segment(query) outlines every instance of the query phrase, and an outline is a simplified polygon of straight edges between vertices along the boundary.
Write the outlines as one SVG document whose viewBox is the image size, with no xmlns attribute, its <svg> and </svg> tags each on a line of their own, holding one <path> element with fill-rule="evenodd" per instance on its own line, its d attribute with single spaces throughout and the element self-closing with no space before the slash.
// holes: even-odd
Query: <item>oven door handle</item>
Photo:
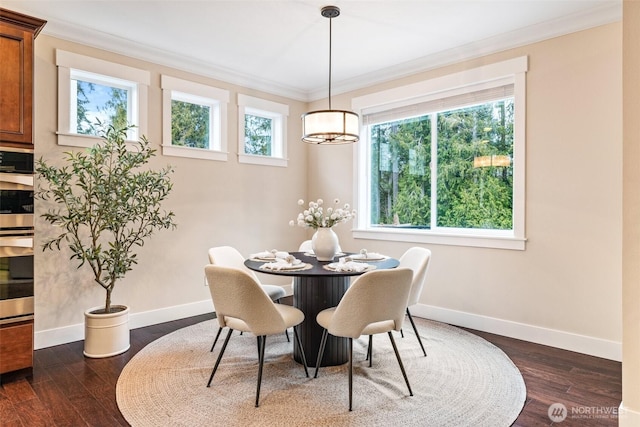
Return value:
<svg viewBox="0 0 640 427">
<path fill-rule="evenodd" d="M 29 255 L 33 255 L 33 249 L 34 241 L 33 236 L 0 236 L 0 257 L 22 256 Z"/>
<path fill-rule="evenodd" d="M 5 173 L 0 173 L 0 187 L 4 190 L 33 190 L 34 184 L 34 175 L 17 174 Z"/>
</svg>

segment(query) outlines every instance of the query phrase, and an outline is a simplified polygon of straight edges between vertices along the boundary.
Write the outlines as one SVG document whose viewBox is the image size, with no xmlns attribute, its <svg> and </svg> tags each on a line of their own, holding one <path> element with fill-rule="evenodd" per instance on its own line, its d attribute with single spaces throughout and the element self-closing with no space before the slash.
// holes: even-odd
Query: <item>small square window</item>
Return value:
<svg viewBox="0 0 640 427">
<path fill-rule="evenodd" d="M 136 83 L 92 73 L 71 69 L 70 100 L 70 120 L 69 127 L 70 133 L 98 136 L 100 135 L 100 123 L 104 126 L 113 125 L 117 127 L 126 127 L 128 123 L 136 123 L 137 113 L 132 107 L 132 101 L 136 96 Z M 129 141 L 137 139 L 137 131 L 132 127 L 128 136 Z"/>
<path fill-rule="evenodd" d="M 244 95 L 238 95 L 239 117 L 239 162 L 244 163 L 287 167 L 286 153 L 286 119 L 288 115 L 288 106 L 265 100 Z"/>
<path fill-rule="evenodd" d="M 212 128 L 211 123 L 212 106 L 178 100 L 174 98 L 171 102 L 171 114 L 172 118 L 171 141 L 172 145 L 205 149 L 210 149 L 211 135 Z"/>
<path fill-rule="evenodd" d="M 246 109 L 245 118 L 245 134 L 244 153 L 254 155 L 271 156 L 273 151 L 274 135 L 274 119 L 264 115 L 250 109 Z"/>
<path fill-rule="evenodd" d="M 127 134 L 127 140 L 136 141 L 146 132 L 146 106 L 150 72 L 60 50 L 56 50 L 56 63 L 58 67 L 58 144 L 85 147 L 90 147 L 95 143 L 103 128 L 109 125 L 120 127 L 132 125 Z"/>
<path fill-rule="evenodd" d="M 226 108 L 228 101 L 228 91 L 168 76 L 162 76 L 163 102 L 163 154 L 174 156 L 226 161 L 227 157 L 226 148 Z"/>
</svg>

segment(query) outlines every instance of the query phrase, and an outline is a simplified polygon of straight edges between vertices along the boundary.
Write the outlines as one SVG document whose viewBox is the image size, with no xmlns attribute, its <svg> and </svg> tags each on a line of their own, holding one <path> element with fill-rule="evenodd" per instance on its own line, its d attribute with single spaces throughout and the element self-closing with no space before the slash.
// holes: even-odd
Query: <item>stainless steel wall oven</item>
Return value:
<svg viewBox="0 0 640 427">
<path fill-rule="evenodd" d="M 33 150 L 20 148 L 2 147 L 0 151 L 0 324 L 4 324 L 32 319 L 34 312 L 34 269 L 33 264 L 34 220 L 34 161 Z"/>
</svg>

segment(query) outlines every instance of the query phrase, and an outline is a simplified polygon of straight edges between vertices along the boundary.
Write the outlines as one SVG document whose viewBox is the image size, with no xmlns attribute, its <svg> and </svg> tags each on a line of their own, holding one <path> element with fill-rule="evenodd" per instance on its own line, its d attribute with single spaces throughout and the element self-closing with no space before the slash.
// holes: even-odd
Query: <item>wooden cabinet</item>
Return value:
<svg viewBox="0 0 640 427">
<path fill-rule="evenodd" d="M 33 89 L 34 67 L 34 39 L 47 21 L 45 21 L 15 12 L 0 8 L 0 56 L 2 65 L 0 69 L 0 144 L 6 146 L 22 146 L 33 144 Z"/>
<path fill-rule="evenodd" d="M 23 322 L 0 325 L 0 374 L 21 369 L 33 367 L 33 320 L 29 320 Z"/>
</svg>

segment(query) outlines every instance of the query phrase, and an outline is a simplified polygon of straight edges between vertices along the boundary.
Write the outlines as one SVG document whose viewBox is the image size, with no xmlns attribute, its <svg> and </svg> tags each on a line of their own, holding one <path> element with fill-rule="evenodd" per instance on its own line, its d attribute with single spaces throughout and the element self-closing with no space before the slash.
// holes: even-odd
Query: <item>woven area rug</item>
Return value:
<svg viewBox="0 0 640 427">
<path fill-rule="evenodd" d="M 117 383 L 116 395 L 118 405 L 125 419 L 133 426 L 338 426 L 387 426 L 393 424 L 407 426 L 509 426 L 515 421 L 525 402 L 526 388 L 519 370 L 502 351 L 482 338 L 446 324 L 415 318 L 428 355 L 424 357 L 409 322 L 405 323 L 404 338 L 394 335 L 414 393 L 409 395 L 388 337 L 384 333 L 374 337 L 374 364 L 370 369 L 366 360 L 366 336 L 354 341 L 354 397 L 353 412 L 348 411 L 347 365 L 321 368 L 318 378 L 305 377 L 303 367 L 292 359 L 292 346 L 283 335 L 268 336 L 259 408 L 254 407 L 257 376 L 257 350 L 255 336 L 234 333 L 210 388 L 205 386 L 221 346 L 221 339 L 212 354 L 209 350 L 218 327 L 216 320 L 207 321 L 176 331 L 157 340 L 143 349 L 125 366 Z"/>
</svg>

